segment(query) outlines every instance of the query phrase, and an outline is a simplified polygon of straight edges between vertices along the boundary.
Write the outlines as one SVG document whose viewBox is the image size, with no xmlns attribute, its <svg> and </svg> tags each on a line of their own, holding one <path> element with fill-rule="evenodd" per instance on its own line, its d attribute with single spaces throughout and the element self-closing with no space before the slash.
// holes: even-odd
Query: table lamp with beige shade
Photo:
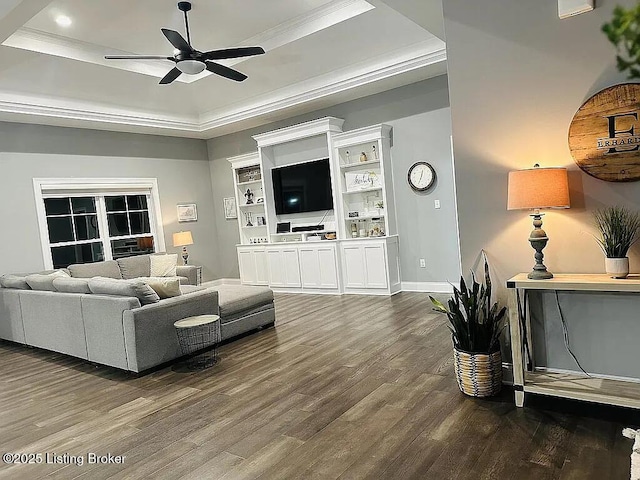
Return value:
<svg viewBox="0 0 640 480">
<path fill-rule="evenodd" d="M 191 231 L 181 231 L 173 234 L 173 246 L 178 247 L 183 246 L 182 257 L 184 261 L 184 265 L 187 265 L 188 261 L 188 252 L 186 246 L 194 244 Z"/>
<path fill-rule="evenodd" d="M 529 279 L 541 280 L 553 278 L 553 274 L 549 272 L 543 262 L 544 256 L 542 252 L 548 241 L 547 233 L 542 229 L 542 215 L 539 209 L 550 208 L 569 208 L 570 204 L 567 171 L 564 167 L 540 167 L 537 163 L 534 168 L 509 172 L 508 185 L 508 210 L 526 209 L 533 210 L 532 214 L 534 229 L 529 236 L 529 240 L 536 253 L 534 255 L 536 263 L 532 271 L 528 275 Z"/>
</svg>

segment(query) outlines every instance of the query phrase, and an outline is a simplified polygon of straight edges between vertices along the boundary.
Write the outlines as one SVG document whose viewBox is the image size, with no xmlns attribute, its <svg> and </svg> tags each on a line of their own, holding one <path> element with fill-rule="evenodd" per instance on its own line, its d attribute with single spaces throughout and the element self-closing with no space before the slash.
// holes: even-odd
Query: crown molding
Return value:
<svg viewBox="0 0 640 480">
<path fill-rule="evenodd" d="M 232 157 L 228 157 L 227 160 L 232 164 L 233 168 L 240 168 L 249 166 L 260 165 L 260 160 L 259 151 L 252 152 L 243 154 Z"/>
<path fill-rule="evenodd" d="M 229 108 L 212 111 L 202 115 L 200 124 L 203 132 L 209 133 L 220 127 L 268 114 L 335 94 L 417 69 L 447 61 L 444 43 L 435 38 L 423 43 L 401 54 L 392 54 L 372 64 L 362 64 L 358 67 L 340 70 L 305 81 L 299 83 L 258 98 L 252 102 Z"/>
<path fill-rule="evenodd" d="M 48 117 L 93 123 L 117 124 L 158 129 L 173 130 L 185 132 L 201 132 L 200 126 L 196 118 L 192 118 L 154 114 L 139 111 L 116 109 L 100 105 L 86 104 L 73 100 L 49 99 L 16 94 L 12 92 L 0 92 L 0 112 L 5 113 L 23 115 L 35 117 Z"/>
<path fill-rule="evenodd" d="M 377 125 L 365 127 L 336 134 L 332 139 L 333 146 L 339 148 L 346 145 L 352 145 L 356 139 L 360 143 L 362 143 L 384 138 L 389 139 L 392 128 L 390 125 L 384 124 L 379 124 Z"/>
<path fill-rule="evenodd" d="M 338 133 L 342 132 L 342 126 L 345 120 L 334 117 L 326 117 L 283 128 L 257 135 L 252 137 L 257 143 L 259 148 L 301 139 L 323 134 L 331 132 Z"/>
</svg>

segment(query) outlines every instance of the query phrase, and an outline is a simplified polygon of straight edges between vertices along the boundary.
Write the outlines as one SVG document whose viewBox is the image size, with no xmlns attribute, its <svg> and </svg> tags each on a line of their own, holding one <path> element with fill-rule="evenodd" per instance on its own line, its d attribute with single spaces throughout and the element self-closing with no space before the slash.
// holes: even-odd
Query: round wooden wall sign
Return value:
<svg viewBox="0 0 640 480">
<path fill-rule="evenodd" d="M 640 181 L 640 83 L 627 83 L 610 87 L 599 92 L 586 101 L 575 114 L 569 130 L 569 145 L 572 156 L 579 167 L 589 175 L 602 180 L 614 182 Z"/>
</svg>

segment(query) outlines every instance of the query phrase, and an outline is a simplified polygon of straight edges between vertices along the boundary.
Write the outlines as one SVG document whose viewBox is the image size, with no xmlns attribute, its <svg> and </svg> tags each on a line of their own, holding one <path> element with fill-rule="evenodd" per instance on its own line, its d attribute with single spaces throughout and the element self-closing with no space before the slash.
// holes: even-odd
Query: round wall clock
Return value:
<svg viewBox="0 0 640 480">
<path fill-rule="evenodd" d="M 427 190 L 434 185 L 436 177 L 436 173 L 433 167 L 428 162 L 416 162 L 408 169 L 408 183 L 414 191 L 422 192 Z"/>
</svg>

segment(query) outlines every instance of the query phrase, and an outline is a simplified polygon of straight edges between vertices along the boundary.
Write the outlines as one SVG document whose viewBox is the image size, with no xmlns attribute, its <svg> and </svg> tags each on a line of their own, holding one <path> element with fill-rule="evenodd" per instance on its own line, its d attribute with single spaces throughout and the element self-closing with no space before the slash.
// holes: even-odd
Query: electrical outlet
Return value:
<svg viewBox="0 0 640 480">
<path fill-rule="evenodd" d="M 421 268 L 426 268 L 426 263 L 425 259 L 421 258 L 420 260 L 419 258 L 419 264 Z"/>
<path fill-rule="evenodd" d="M 434 200 L 434 205 L 435 209 L 440 209 L 441 207 L 440 200 Z"/>
</svg>

